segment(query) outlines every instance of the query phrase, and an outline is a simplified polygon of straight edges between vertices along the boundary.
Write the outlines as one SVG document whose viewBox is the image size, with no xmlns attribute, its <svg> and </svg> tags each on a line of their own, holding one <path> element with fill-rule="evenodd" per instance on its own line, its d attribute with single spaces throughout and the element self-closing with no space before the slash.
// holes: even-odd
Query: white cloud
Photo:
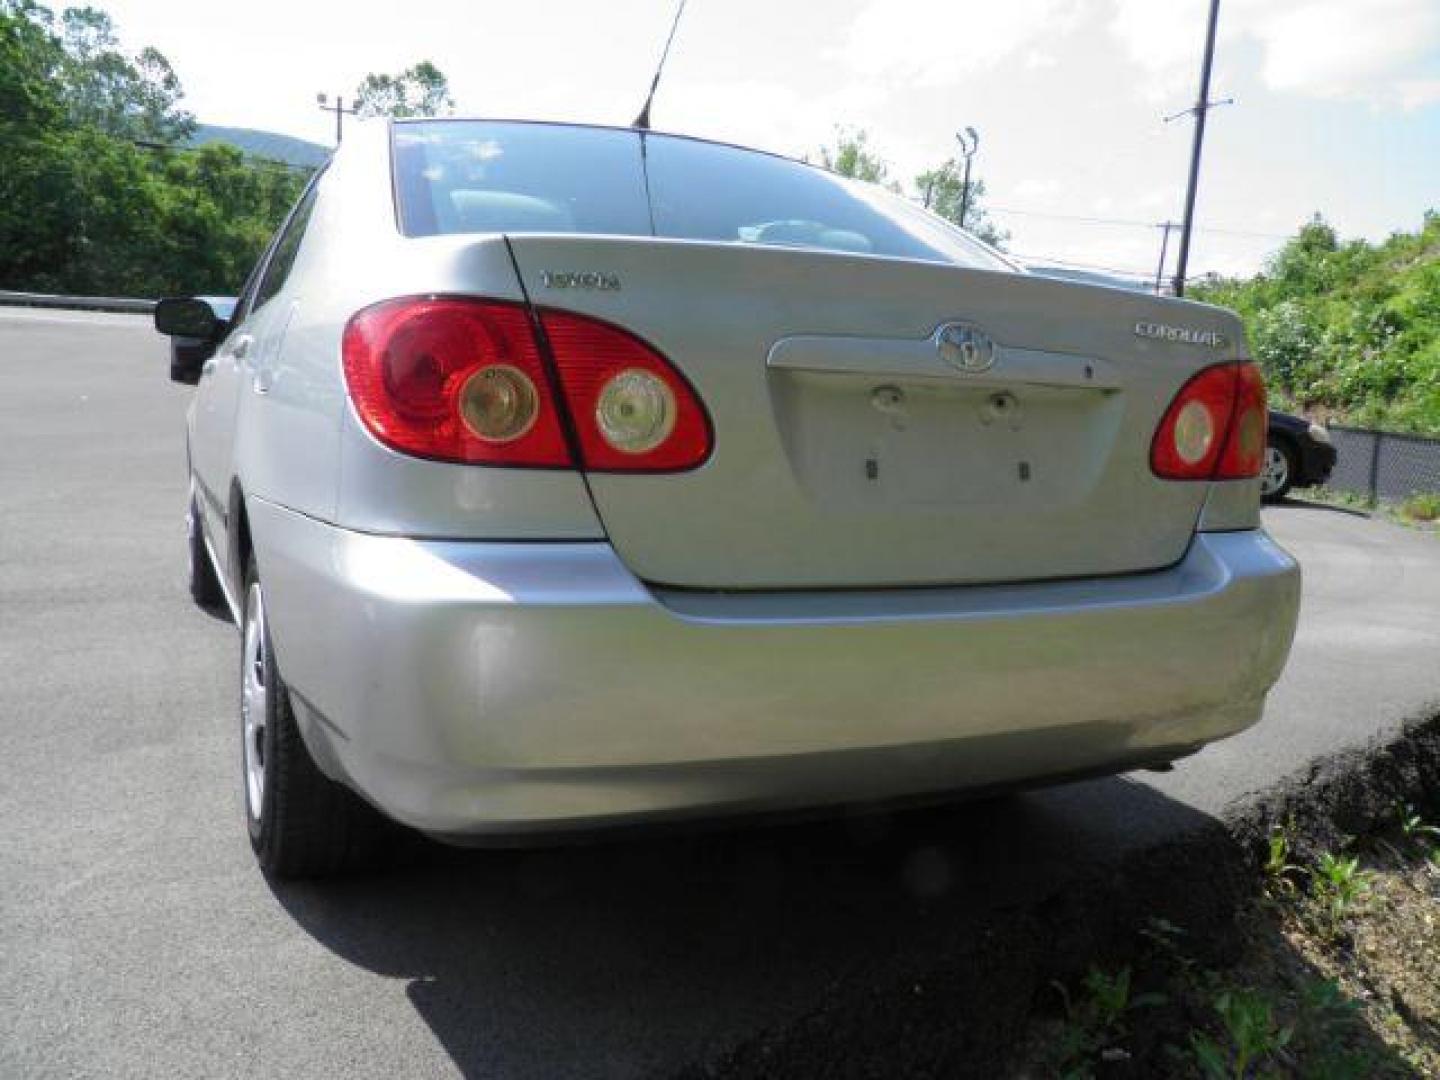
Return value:
<svg viewBox="0 0 1440 1080">
<path fill-rule="evenodd" d="M 1252 32 L 1266 47 L 1262 70 L 1266 82 L 1271 88 L 1323 97 L 1393 100 L 1399 77 L 1416 70 L 1434 58 L 1440 46 L 1440 5 L 1431 0 L 1327 0 L 1278 6 L 1256 9 Z"/>
<path fill-rule="evenodd" d="M 1232 48 L 1247 41 L 1259 47 L 1261 78 L 1269 89 L 1315 98 L 1364 101 L 1413 109 L 1440 99 L 1440 4 L 1433 0 L 1230 0 L 1220 9 L 1220 42 Z M 1197 73 L 1206 7 L 1204 0 L 1158 3 L 1154 0 L 1116 0 L 1112 30 L 1131 60 L 1147 73 L 1146 91 L 1152 96 L 1168 96 L 1193 83 Z M 1193 27 L 1194 33 L 1176 33 L 1176 27 Z"/>
<path fill-rule="evenodd" d="M 1006 0 L 1002 3 L 960 3 L 955 0 L 870 0 L 855 18 L 841 55 L 854 69 L 869 75 L 903 73 L 913 83 L 932 86 L 958 83 L 970 75 L 994 69 L 1034 43 L 1071 26 L 1081 6 L 1081 0 Z M 1027 61 L 1045 63 L 1045 53 L 1027 50 Z"/>
<path fill-rule="evenodd" d="M 1062 193 L 1062 186 L 1057 179 L 1028 177 L 1019 182 L 1013 190 L 1016 200 L 1025 204 L 1040 206 L 1047 205 Z"/>
</svg>

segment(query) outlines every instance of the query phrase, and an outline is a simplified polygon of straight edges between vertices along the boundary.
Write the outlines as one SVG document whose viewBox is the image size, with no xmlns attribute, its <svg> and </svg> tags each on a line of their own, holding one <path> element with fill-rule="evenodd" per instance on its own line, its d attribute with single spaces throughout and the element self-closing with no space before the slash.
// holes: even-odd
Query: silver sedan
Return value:
<svg viewBox="0 0 1440 1080">
<path fill-rule="evenodd" d="M 173 338 L 172 377 L 198 385 L 188 424 L 192 592 L 200 602 L 227 605 L 240 628 L 242 759 L 249 833 L 262 866 L 274 875 L 315 875 L 356 865 L 394 821 L 448 841 L 475 843 L 655 821 L 918 799 L 1164 764 L 1256 722 L 1289 651 L 1300 597 L 1298 567 L 1258 525 L 1266 401 L 1235 316 L 1203 305 L 1041 278 L 904 199 L 792 160 L 733 146 L 630 129 L 476 120 L 363 124 L 311 183 L 237 298 L 163 300 L 155 323 Z"/>
</svg>

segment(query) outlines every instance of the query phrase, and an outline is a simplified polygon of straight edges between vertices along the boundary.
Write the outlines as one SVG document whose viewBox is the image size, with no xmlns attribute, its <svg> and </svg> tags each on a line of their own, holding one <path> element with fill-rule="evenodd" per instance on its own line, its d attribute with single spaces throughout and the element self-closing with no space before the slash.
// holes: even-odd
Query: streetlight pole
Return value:
<svg viewBox="0 0 1440 1080">
<path fill-rule="evenodd" d="M 966 127 L 963 132 L 957 132 L 955 136 L 957 142 L 960 146 L 964 162 L 960 211 L 958 226 L 963 229 L 966 222 L 971 190 L 970 183 L 972 160 L 978 148 L 979 137 L 974 127 Z"/>
<path fill-rule="evenodd" d="M 1174 285 L 1174 292 L 1177 297 L 1183 296 L 1186 277 L 1202 147 L 1208 110 L 1214 105 L 1209 98 L 1216 29 L 1218 20 L 1219 0 L 1211 0 L 1207 28 L 1198 98 L 1194 109 L 1195 125 L 1185 204 Z"/>
<path fill-rule="evenodd" d="M 1168 243 L 1171 231 L 1174 226 L 1173 222 L 1167 219 L 1159 227 L 1163 228 L 1163 235 L 1159 261 L 1155 278 L 1154 291 L 1157 295 L 1161 295 L 1164 268 L 1168 249 Z"/>
<path fill-rule="evenodd" d="M 333 105 L 328 104 L 328 95 L 322 92 L 317 94 L 317 104 L 322 111 L 335 112 L 336 132 L 335 139 L 337 148 L 340 144 L 343 136 L 343 117 L 347 114 L 356 116 L 356 109 L 352 107 L 345 107 L 342 96 L 337 95 Z"/>
</svg>

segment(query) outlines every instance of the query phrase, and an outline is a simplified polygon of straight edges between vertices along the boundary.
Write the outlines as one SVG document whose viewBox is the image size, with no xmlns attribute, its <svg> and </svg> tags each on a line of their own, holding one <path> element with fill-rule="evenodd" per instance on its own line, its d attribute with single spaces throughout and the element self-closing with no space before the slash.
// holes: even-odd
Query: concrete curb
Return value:
<svg viewBox="0 0 1440 1080">
<path fill-rule="evenodd" d="M 150 313 L 154 308 L 156 301 L 142 298 L 75 296 L 22 292 L 0 290 L 0 306 L 14 306 L 135 313 Z"/>
<path fill-rule="evenodd" d="M 1136 952 L 1139 930 L 1157 916 L 1184 928 L 1196 958 L 1210 964 L 1234 960 L 1239 946 L 1233 914 L 1260 886 L 1258 872 L 1271 826 L 1287 821 L 1305 850 L 1331 847 L 1345 835 L 1362 835 L 1393 823 L 1396 802 L 1408 801 L 1431 814 L 1440 806 L 1440 710 L 1410 719 L 1395 736 L 1317 762 L 1236 808 L 1234 812 L 1186 835 L 1091 870 L 1084 879 L 1036 903 L 1001 912 L 985 923 L 936 934 L 928 966 L 858 974 L 833 987 L 825 1000 L 786 1028 L 765 1032 L 707 1062 L 668 1075 L 693 1080 L 743 1080 L 804 1075 L 851 1078 L 912 1077 L 991 1077 L 1003 1075 L 1034 1004 L 1054 981 L 1073 980 L 1094 964 L 1120 966 Z"/>
</svg>

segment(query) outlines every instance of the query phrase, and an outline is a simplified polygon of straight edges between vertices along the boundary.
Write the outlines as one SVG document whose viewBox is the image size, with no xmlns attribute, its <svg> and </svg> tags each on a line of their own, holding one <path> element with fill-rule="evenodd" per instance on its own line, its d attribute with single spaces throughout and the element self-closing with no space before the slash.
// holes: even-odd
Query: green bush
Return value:
<svg viewBox="0 0 1440 1080">
<path fill-rule="evenodd" d="M 1382 243 L 1340 242 L 1333 229 L 1317 215 L 1271 259 L 1264 272 L 1249 280 L 1222 281 L 1195 288 L 1196 298 L 1234 308 L 1245 319 L 1254 357 L 1263 365 L 1275 401 L 1300 410 L 1362 425 L 1440 436 L 1440 213 L 1431 210 L 1417 233 L 1397 233 Z"/>
</svg>

